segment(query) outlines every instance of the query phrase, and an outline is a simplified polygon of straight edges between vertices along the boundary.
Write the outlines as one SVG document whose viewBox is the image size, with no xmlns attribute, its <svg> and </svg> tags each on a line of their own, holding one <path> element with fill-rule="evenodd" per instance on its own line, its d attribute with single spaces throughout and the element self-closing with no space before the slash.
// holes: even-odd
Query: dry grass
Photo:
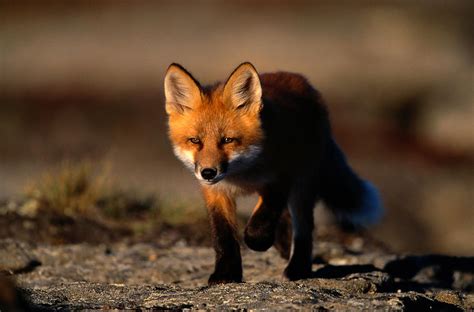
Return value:
<svg viewBox="0 0 474 312">
<path fill-rule="evenodd" d="M 158 213 L 158 199 L 152 195 L 143 195 L 135 191 L 126 191 L 111 185 L 109 177 L 110 164 L 106 163 L 94 164 L 88 161 L 76 162 L 63 162 L 59 167 L 40 176 L 36 181 L 32 182 L 27 186 L 25 194 L 28 201 L 36 204 L 38 211 L 52 212 L 60 215 L 75 216 L 85 216 L 100 215 L 109 219 L 118 220 L 128 218 L 139 219 L 145 215 L 155 217 Z"/>
<path fill-rule="evenodd" d="M 90 162 L 81 162 L 77 163 L 71 162 L 65 162 L 60 165 L 58 169 L 49 171 L 41 176 L 35 181 L 30 183 L 26 190 L 26 197 L 31 201 L 35 201 L 39 211 L 47 211 L 69 216 L 82 215 L 92 215 L 97 212 L 97 203 L 104 192 L 107 178 L 106 172 L 103 167 L 94 165 Z"/>
<path fill-rule="evenodd" d="M 0 218 L 0 238 L 14 236 L 30 242 L 66 243 L 76 243 L 80 242 L 95 243 L 111 242 L 123 239 L 135 241 L 152 241 L 164 246 L 183 240 L 192 245 L 210 245 L 206 213 L 201 204 L 171 199 L 163 200 L 155 194 L 145 194 L 141 191 L 124 190 L 112 184 L 110 176 L 110 166 L 88 162 L 74 162 L 68 161 L 38 177 L 27 186 L 23 199 L 0 207 L 5 218 Z"/>
<path fill-rule="evenodd" d="M 155 194 L 143 194 L 139 191 L 133 190 L 124 190 L 111 184 L 109 178 L 110 164 L 94 164 L 88 161 L 78 162 L 68 162 L 63 163 L 59 167 L 40 176 L 36 181 L 32 182 L 27 186 L 25 194 L 28 202 L 33 202 L 38 211 L 51 212 L 61 215 L 74 216 L 90 216 L 99 214 L 107 219 L 118 220 L 132 220 L 157 219 L 162 222 L 172 225 L 191 223 L 196 220 L 206 218 L 206 213 L 201 203 L 170 200 L 162 200 Z"/>
</svg>

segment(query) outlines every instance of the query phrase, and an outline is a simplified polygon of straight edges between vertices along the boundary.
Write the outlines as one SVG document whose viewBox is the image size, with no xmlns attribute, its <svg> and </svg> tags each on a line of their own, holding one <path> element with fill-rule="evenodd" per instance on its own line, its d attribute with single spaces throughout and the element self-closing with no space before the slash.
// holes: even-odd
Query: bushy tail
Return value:
<svg viewBox="0 0 474 312">
<path fill-rule="evenodd" d="M 327 207 L 333 212 L 340 223 L 344 226 L 351 228 L 359 228 L 374 224 L 380 220 L 383 214 L 383 209 L 380 197 L 377 189 L 370 183 L 360 178 L 349 166 L 343 153 L 333 139 L 329 139 L 322 165 L 321 196 Z"/>
</svg>

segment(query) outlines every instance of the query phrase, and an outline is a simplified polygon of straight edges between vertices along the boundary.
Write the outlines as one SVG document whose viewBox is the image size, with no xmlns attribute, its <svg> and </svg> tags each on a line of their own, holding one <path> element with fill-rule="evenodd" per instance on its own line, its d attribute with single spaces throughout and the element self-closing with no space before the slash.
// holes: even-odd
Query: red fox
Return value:
<svg viewBox="0 0 474 312">
<path fill-rule="evenodd" d="M 225 82 L 203 87 L 188 71 L 178 64 L 171 64 L 166 73 L 164 84 L 170 138 L 176 155 L 194 174 L 200 183 L 208 210 L 214 246 L 216 253 L 215 268 L 208 281 L 210 285 L 219 283 L 242 282 L 242 265 L 236 226 L 236 196 L 256 192 L 260 198 L 245 228 L 244 240 L 249 249 L 264 251 L 277 244 L 278 231 L 282 216 L 289 213 L 292 231 L 291 251 L 288 264 L 283 274 L 291 281 L 311 277 L 312 255 L 313 207 L 320 198 L 341 222 L 357 226 L 364 226 L 378 222 L 382 213 L 382 207 L 378 192 L 373 185 L 357 176 L 349 166 L 344 155 L 332 137 L 327 110 L 318 92 L 303 76 L 294 73 L 282 72 L 259 74 L 251 63 L 246 62 L 238 66 Z"/>
</svg>

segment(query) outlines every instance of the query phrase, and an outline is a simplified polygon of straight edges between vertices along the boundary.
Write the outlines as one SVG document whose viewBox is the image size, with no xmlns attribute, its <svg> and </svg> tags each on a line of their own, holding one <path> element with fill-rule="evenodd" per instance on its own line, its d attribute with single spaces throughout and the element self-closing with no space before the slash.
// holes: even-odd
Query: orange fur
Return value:
<svg viewBox="0 0 474 312">
<path fill-rule="evenodd" d="M 216 192 L 209 188 L 203 188 L 203 194 L 210 214 L 217 213 L 223 215 L 230 225 L 235 229 L 237 228 L 236 217 L 236 203 L 234 198 L 229 196 L 225 193 L 221 192 Z"/>
</svg>

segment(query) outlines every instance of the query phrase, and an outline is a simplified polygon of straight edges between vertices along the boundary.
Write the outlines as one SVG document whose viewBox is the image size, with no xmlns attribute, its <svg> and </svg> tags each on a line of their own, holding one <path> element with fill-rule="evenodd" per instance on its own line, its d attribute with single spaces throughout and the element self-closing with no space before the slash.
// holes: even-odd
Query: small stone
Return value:
<svg viewBox="0 0 474 312">
<path fill-rule="evenodd" d="M 439 301 L 460 306 L 462 305 L 462 301 L 458 294 L 454 293 L 456 292 L 448 291 L 440 291 L 435 295 L 435 299 Z"/>
</svg>

